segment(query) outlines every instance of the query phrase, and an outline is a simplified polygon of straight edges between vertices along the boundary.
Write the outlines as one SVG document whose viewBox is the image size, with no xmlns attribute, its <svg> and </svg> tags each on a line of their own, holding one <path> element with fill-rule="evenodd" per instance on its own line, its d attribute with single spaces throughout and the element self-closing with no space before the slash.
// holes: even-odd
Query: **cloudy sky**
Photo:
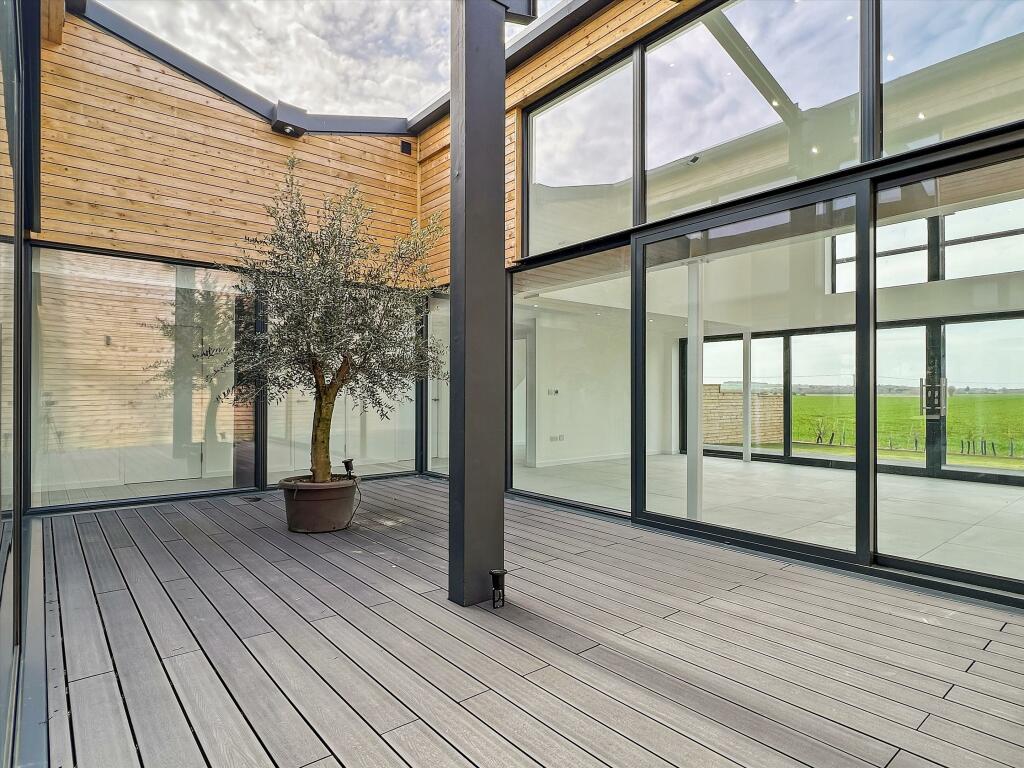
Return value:
<svg viewBox="0 0 1024 768">
<path fill-rule="evenodd" d="M 313 112 L 400 116 L 410 116 L 449 89 L 449 0 L 100 0 L 101 3 L 266 97 L 283 100 Z M 561 0 L 538 0 L 542 15 L 558 5 Z M 509 25 L 507 38 L 522 28 Z"/>
</svg>

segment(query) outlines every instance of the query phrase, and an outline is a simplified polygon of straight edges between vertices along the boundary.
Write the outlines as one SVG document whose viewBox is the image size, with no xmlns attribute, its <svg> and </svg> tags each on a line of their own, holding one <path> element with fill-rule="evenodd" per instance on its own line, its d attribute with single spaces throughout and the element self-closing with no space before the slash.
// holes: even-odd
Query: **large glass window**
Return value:
<svg viewBox="0 0 1024 768">
<path fill-rule="evenodd" d="M 382 419 L 375 411 L 360 408 L 344 393 L 338 398 L 331 427 L 331 463 L 339 467 L 345 458 L 354 458 L 357 475 L 366 476 L 415 470 L 415 417 L 414 392 L 411 388 L 405 399 L 397 403 L 387 418 Z M 267 452 L 268 482 L 272 484 L 285 477 L 310 473 L 310 450 L 313 410 L 313 395 L 297 389 L 268 404 L 268 448 Z"/>
<path fill-rule="evenodd" d="M 427 388 L 428 402 L 426 406 L 427 420 L 427 457 L 426 466 L 429 471 L 447 474 L 449 470 L 449 424 L 450 394 L 448 377 L 450 370 L 450 300 L 447 296 L 430 299 L 428 319 L 428 331 L 431 338 L 444 349 L 444 376 L 429 379 Z"/>
<path fill-rule="evenodd" d="M 853 331 L 837 331 L 794 335 L 791 340 L 791 377 L 792 447 L 793 455 L 853 461 L 855 448 L 855 335 Z"/>
<path fill-rule="evenodd" d="M 13 510 L 13 372 L 14 260 L 17 231 L 15 212 L 16 178 L 21 172 L 19 159 L 18 112 L 20 82 L 16 39 L 17 21 L 13 2 L 0 2 L 0 511 Z M 9 729 L 14 721 L 12 693 L 17 687 L 15 653 L 16 624 L 19 620 L 21 597 L 15 587 L 16 568 L 24 576 L 32 572 L 23 566 L 24 556 L 18 557 L 15 543 L 22 533 L 20 511 L 0 525 L 0 724 L 0 740 L 6 746 L 14 741 Z"/>
<path fill-rule="evenodd" d="M 657 242 L 646 247 L 646 412 L 647 416 L 646 507 L 651 512 L 846 550 L 854 548 L 855 474 L 848 469 L 855 447 L 854 331 L 855 295 L 830 291 L 832 239 L 853 234 L 854 199 L 842 198 Z M 692 450 L 702 444 L 712 449 L 728 448 L 731 456 Z M 780 454 L 787 462 L 754 460 Z M 787 413 L 793 435 L 787 445 Z"/>
<path fill-rule="evenodd" d="M 516 273 L 513 278 L 512 401 L 512 480 L 514 488 L 616 510 L 628 511 L 630 495 L 630 302 L 629 247 L 601 252 L 554 265 Z"/>
<path fill-rule="evenodd" d="M 784 341 L 782 337 L 764 337 L 751 339 L 750 364 L 751 431 L 750 447 L 753 452 L 768 454 L 781 454 L 784 450 L 783 444 L 785 436 L 785 413 L 784 400 L 785 384 Z"/>
<path fill-rule="evenodd" d="M 648 49 L 646 61 L 646 165 L 648 219 L 654 220 L 846 167 L 859 162 L 859 0 L 818 0 L 801 3 L 790 0 L 738 0 L 708 12 L 697 21 Z"/>
<path fill-rule="evenodd" d="M 558 99 L 531 114 L 529 120 L 528 251 L 537 254 L 627 228 L 632 224 L 633 154 L 633 84 L 632 65 L 627 62 L 591 79 Z"/>
<path fill-rule="evenodd" d="M 939 142 L 1024 118 L 1024 4 L 1009 0 L 881 0 L 883 108 L 883 147 L 885 154 L 893 154 Z"/>
<path fill-rule="evenodd" d="M 32 439 L 33 504 L 50 505 L 216 489 L 253 485 L 253 408 L 235 405 L 224 395 L 233 382 L 233 368 L 223 365 L 235 339 L 238 309 L 231 276 L 214 270 L 40 248 L 33 258 Z"/>
<path fill-rule="evenodd" d="M 878 547 L 882 553 L 1024 580 L 1024 379 L 1024 258 L 1019 241 L 1024 225 L 1024 159 L 881 190 L 877 203 L 879 231 L 893 225 L 927 231 L 928 279 L 907 285 L 878 288 L 878 461 L 884 471 L 878 475 Z M 893 464 L 915 466 L 915 474 L 892 474 Z"/>
<path fill-rule="evenodd" d="M 707 448 L 735 451 L 744 445 L 743 341 L 739 339 L 725 340 L 705 340 L 703 352 L 704 444 Z"/>
<path fill-rule="evenodd" d="M 877 455 L 880 462 L 893 465 L 923 466 L 926 458 L 925 422 L 920 410 L 920 386 L 927 362 L 927 334 L 925 326 L 915 324 L 904 326 L 882 328 L 877 331 L 876 369 L 877 383 Z"/>
</svg>

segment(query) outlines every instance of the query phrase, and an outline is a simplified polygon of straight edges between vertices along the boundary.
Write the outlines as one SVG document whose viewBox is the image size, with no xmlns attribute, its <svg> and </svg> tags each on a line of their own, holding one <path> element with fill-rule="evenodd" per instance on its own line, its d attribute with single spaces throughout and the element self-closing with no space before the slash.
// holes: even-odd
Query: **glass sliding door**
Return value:
<svg viewBox="0 0 1024 768">
<path fill-rule="evenodd" d="M 1024 160 L 1015 160 L 881 190 L 877 198 L 878 227 L 900 226 L 926 232 L 927 269 L 924 278 L 896 286 L 877 286 L 878 336 L 878 541 L 879 553 L 1024 581 L 1024 371 L 1024 253 L 1020 249 L 1024 227 Z"/>
<path fill-rule="evenodd" d="M 511 396 L 512 418 L 511 451 L 513 488 L 617 511 L 629 511 L 630 493 L 630 297 L 629 248 L 625 246 L 513 274 Z"/>
<path fill-rule="evenodd" d="M 682 234 L 642 246 L 646 279 L 646 510 L 651 513 L 844 550 L 854 548 L 855 474 L 848 469 L 855 447 L 855 362 L 853 293 L 833 291 L 832 256 L 834 238 L 853 236 L 854 198 L 842 197 L 702 231 Z M 694 445 L 707 447 L 708 451 L 679 450 Z M 680 433 L 677 440 L 664 438 L 672 429 Z"/>
</svg>

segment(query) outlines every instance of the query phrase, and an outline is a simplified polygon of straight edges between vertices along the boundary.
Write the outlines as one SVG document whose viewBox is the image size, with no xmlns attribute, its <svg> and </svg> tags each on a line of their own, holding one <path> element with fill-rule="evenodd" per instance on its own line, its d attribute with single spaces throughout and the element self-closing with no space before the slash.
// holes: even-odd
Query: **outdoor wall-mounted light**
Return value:
<svg viewBox="0 0 1024 768">
<path fill-rule="evenodd" d="M 299 138 L 307 131 L 301 126 L 307 113 L 304 110 L 284 102 L 278 101 L 273 108 L 271 116 L 271 126 L 272 130 L 292 138 Z"/>
<path fill-rule="evenodd" d="M 504 569 L 492 569 L 490 572 L 492 583 L 492 608 L 499 608 L 505 606 L 505 576 L 508 572 Z"/>
</svg>

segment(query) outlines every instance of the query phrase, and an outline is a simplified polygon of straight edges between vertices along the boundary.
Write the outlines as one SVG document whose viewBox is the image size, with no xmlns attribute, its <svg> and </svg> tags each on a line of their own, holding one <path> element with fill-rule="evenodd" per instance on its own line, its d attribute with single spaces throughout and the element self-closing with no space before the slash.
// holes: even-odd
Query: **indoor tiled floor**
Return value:
<svg viewBox="0 0 1024 768">
<path fill-rule="evenodd" d="M 878 475 L 878 536 L 880 552 L 1024 579 L 1024 487 L 885 474 Z M 702 521 L 831 547 L 852 549 L 854 545 L 854 512 L 855 478 L 853 471 L 761 462 L 747 462 L 705 456 Z M 517 463 L 513 469 L 515 488 L 620 510 L 629 509 L 629 462 L 626 458 L 534 468 Z M 686 516 L 686 457 L 682 455 L 651 455 L 647 461 L 648 510 L 676 517 Z"/>
</svg>

